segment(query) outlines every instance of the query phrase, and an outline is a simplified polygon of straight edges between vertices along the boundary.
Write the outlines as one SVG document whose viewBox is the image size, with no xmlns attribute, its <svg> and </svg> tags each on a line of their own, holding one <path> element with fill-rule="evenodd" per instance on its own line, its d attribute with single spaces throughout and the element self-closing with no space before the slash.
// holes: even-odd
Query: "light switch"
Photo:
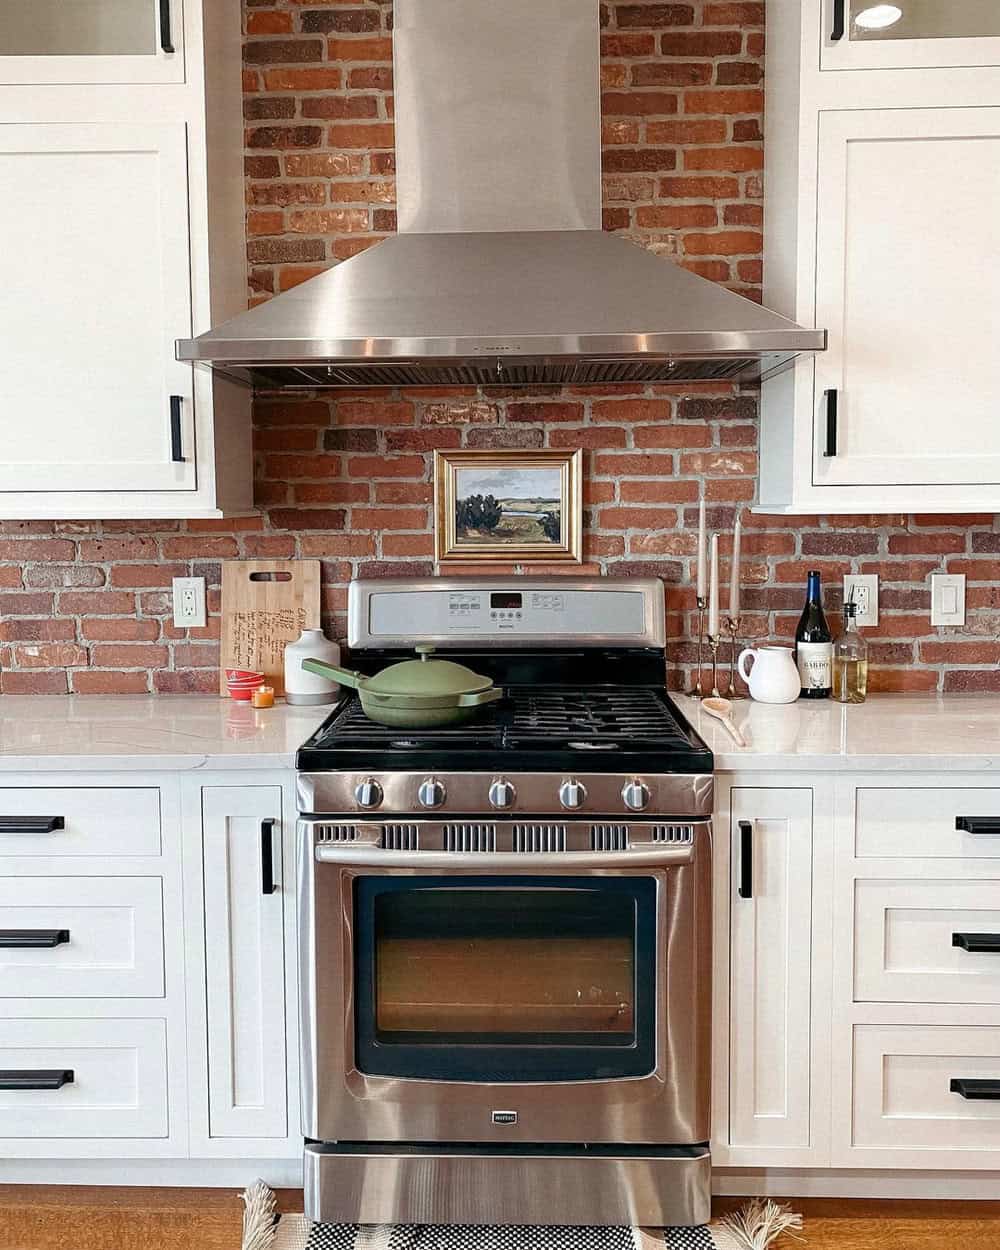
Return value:
<svg viewBox="0 0 1000 1250">
<path fill-rule="evenodd" d="M 966 620 L 965 601 L 965 587 L 966 579 L 964 575 L 936 574 L 931 577 L 932 602 L 931 613 L 931 624 L 935 626 L 956 626 L 964 625 Z"/>
</svg>

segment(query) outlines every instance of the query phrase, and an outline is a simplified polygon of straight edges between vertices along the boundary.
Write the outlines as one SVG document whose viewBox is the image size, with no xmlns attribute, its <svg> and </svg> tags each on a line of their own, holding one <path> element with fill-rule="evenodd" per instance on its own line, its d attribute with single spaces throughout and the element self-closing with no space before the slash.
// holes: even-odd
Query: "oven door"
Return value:
<svg viewBox="0 0 1000 1250">
<path fill-rule="evenodd" d="M 701 1143 L 709 1137 L 710 870 L 707 850 L 700 860 L 688 847 L 631 868 L 605 854 L 598 869 L 594 856 L 451 855 L 445 872 L 441 857 L 350 847 L 322 847 L 323 862 L 308 854 L 303 888 L 304 1058 L 305 1134 L 319 1141 Z"/>
</svg>

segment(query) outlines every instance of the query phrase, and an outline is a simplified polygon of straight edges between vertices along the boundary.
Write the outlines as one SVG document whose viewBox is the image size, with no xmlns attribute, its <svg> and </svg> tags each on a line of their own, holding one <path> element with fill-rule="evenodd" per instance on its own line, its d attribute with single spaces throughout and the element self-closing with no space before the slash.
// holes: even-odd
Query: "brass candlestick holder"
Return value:
<svg viewBox="0 0 1000 1250">
<path fill-rule="evenodd" d="M 700 699 L 704 697 L 702 682 L 702 661 L 705 638 L 704 628 L 705 614 L 708 602 L 707 597 L 703 596 L 697 596 L 698 617 L 697 654 L 696 663 L 697 665 L 695 687 L 688 693 L 693 697 Z"/>
<path fill-rule="evenodd" d="M 720 698 L 720 692 L 718 686 L 718 654 L 722 639 L 721 634 L 714 635 L 708 634 L 708 643 L 712 657 L 712 698 Z"/>
<path fill-rule="evenodd" d="M 730 643 L 731 649 L 729 665 L 729 679 L 726 697 L 731 700 L 738 700 L 746 697 L 737 691 L 735 684 L 735 675 L 737 658 L 742 649 L 739 644 L 742 622 L 742 616 L 733 617 L 726 617 L 726 629 L 730 636 Z"/>
</svg>

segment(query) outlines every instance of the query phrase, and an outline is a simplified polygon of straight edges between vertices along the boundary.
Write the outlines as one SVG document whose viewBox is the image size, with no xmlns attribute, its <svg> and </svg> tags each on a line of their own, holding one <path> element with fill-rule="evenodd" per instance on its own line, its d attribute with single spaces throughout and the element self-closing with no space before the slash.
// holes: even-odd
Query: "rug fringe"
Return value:
<svg viewBox="0 0 1000 1250">
<path fill-rule="evenodd" d="M 803 1226 L 802 1215 L 794 1212 L 786 1205 L 758 1197 L 752 1199 L 738 1210 L 722 1217 L 718 1222 L 718 1227 L 730 1233 L 744 1250 L 765 1250 L 783 1233 L 787 1232 L 798 1240 L 806 1240 L 798 1235 Z"/>
<path fill-rule="evenodd" d="M 263 1180 L 257 1179 L 240 1195 L 244 1205 L 242 1250 L 271 1250 L 276 1234 L 275 1208 L 276 1204 L 275 1194 Z"/>
</svg>

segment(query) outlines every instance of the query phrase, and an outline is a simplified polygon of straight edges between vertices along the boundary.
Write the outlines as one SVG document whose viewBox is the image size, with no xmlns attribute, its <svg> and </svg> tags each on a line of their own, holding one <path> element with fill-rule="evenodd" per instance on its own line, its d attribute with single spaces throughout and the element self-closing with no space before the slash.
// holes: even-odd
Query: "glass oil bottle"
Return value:
<svg viewBox="0 0 1000 1250">
<path fill-rule="evenodd" d="M 842 704 L 860 704 L 866 701 L 868 674 L 868 645 L 857 631 L 856 623 L 857 605 L 850 600 L 844 604 L 844 631 L 833 646 L 833 698 Z"/>
</svg>

